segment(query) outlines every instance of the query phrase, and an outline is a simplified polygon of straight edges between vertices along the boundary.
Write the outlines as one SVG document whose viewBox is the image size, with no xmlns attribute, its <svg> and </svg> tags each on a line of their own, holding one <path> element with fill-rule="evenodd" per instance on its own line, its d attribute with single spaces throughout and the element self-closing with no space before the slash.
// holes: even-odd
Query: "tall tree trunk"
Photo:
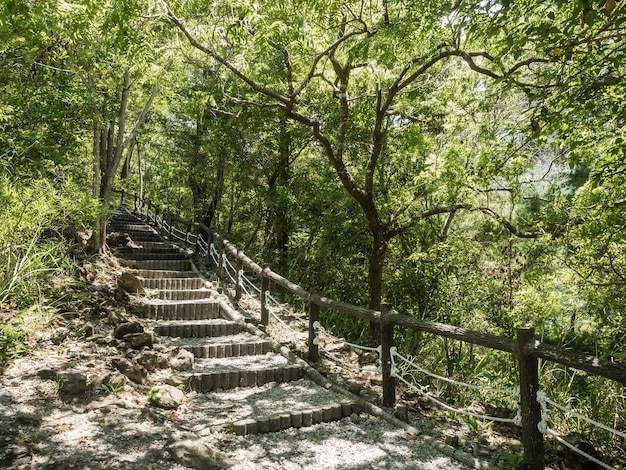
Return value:
<svg viewBox="0 0 626 470">
<path fill-rule="evenodd" d="M 384 267 L 388 248 L 388 241 L 382 229 L 376 230 L 372 229 L 372 234 L 373 238 L 368 267 L 368 307 L 373 310 L 380 310 L 382 300 Z M 373 344 L 377 344 L 380 340 L 380 325 L 372 322 L 370 325 L 370 336 Z"/>
</svg>

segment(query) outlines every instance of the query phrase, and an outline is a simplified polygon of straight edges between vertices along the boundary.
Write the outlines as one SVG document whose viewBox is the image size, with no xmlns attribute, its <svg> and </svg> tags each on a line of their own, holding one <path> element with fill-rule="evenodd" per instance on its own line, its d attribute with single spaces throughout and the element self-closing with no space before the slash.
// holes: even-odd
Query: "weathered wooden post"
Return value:
<svg viewBox="0 0 626 470">
<path fill-rule="evenodd" d="M 319 361 L 319 346 L 316 340 L 318 337 L 316 323 L 319 319 L 320 306 L 315 301 L 316 294 L 311 290 L 309 298 L 309 314 L 308 337 L 308 357 L 310 361 L 315 362 Z"/>
<path fill-rule="evenodd" d="M 148 202 L 146 214 L 146 219 L 149 223 L 150 221 L 150 214 L 152 206 L 152 202 L 150 199 Z"/>
<path fill-rule="evenodd" d="M 540 404 L 537 400 L 537 392 L 539 388 L 538 369 L 538 359 L 528 354 L 534 346 L 535 338 L 535 330 L 531 327 L 517 329 L 517 348 L 520 383 L 520 406 L 522 421 L 522 435 L 524 454 L 524 469 L 529 470 L 544 470 L 544 449 L 543 436 L 537 425 L 542 421 Z"/>
<path fill-rule="evenodd" d="M 390 321 L 393 314 L 392 307 L 388 304 L 381 304 L 380 328 L 381 334 L 381 358 L 383 389 L 383 405 L 387 407 L 395 407 L 395 401 L 396 389 L 395 378 L 391 374 L 391 349 L 394 344 L 394 326 Z"/>
<path fill-rule="evenodd" d="M 268 325 L 269 321 L 269 311 L 267 305 L 267 301 L 269 286 L 269 277 L 267 277 L 266 273 L 269 269 L 269 266 L 266 265 L 263 269 L 261 275 L 261 323 L 266 326 Z"/>
<path fill-rule="evenodd" d="M 138 211 L 138 197 L 137 193 L 134 193 L 134 212 L 137 213 Z"/>
<path fill-rule="evenodd" d="M 225 248 L 223 242 L 223 240 L 221 244 L 220 242 L 220 247 L 218 257 L 218 264 L 217 275 L 220 279 L 223 277 L 224 265 Z"/>
<path fill-rule="evenodd" d="M 243 269 L 242 250 L 239 249 L 237 252 L 236 263 L 237 272 L 236 275 L 235 298 L 236 301 L 240 301 L 242 294 Z"/>
<path fill-rule="evenodd" d="M 120 202 L 120 206 L 122 207 L 124 206 L 125 196 L 125 191 L 123 190 L 121 191 Z"/>
</svg>

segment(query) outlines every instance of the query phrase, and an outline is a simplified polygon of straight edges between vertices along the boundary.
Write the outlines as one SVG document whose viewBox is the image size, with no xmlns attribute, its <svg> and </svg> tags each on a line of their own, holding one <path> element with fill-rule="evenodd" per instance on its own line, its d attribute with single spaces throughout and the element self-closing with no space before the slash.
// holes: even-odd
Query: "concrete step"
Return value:
<svg viewBox="0 0 626 470">
<path fill-rule="evenodd" d="M 271 342 L 248 333 L 240 333 L 234 335 L 218 337 L 194 338 L 171 338 L 165 337 L 161 338 L 161 343 L 168 346 L 177 347 L 189 351 L 198 359 L 230 358 L 246 356 L 257 356 L 264 355 L 272 351 L 272 347 Z"/>
<path fill-rule="evenodd" d="M 191 271 L 191 263 L 189 259 L 166 260 L 134 260 L 122 259 L 121 261 L 123 265 L 134 269 L 143 270 L 175 271 Z"/>
<path fill-rule="evenodd" d="M 241 435 L 275 432 L 285 429 L 306 427 L 323 422 L 330 422 L 349 416 L 353 413 L 359 414 L 362 410 L 360 405 L 346 398 L 337 397 L 335 393 L 325 389 L 305 379 L 283 383 L 270 383 L 255 389 L 229 389 L 190 396 L 189 406 L 201 412 L 192 414 L 181 413 L 178 423 L 182 426 L 196 430 L 204 435 L 216 432 L 229 432 Z"/>
<path fill-rule="evenodd" d="M 137 232 L 154 232 L 154 229 L 150 225 L 138 220 L 134 221 L 125 221 L 113 220 L 109 225 L 110 229 L 117 231 L 122 231 L 126 232 L 130 231 Z"/>
<path fill-rule="evenodd" d="M 148 289 L 158 289 L 173 292 L 171 291 L 182 290 L 187 291 L 193 289 L 201 289 L 205 286 L 205 282 L 203 279 L 196 277 L 183 277 L 179 278 L 146 278 L 142 279 L 143 286 Z"/>
<path fill-rule="evenodd" d="M 208 300 L 197 300 L 199 301 L 181 302 L 164 302 L 160 303 L 152 302 L 135 304 L 131 306 L 131 310 L 135 315 L 146 318 L 160 320 L 198 320 L 215 319 L 220 317 L 220 307 L 219 302 Z"/>
<path fill-rule="evenodd" d="M 174 254 L 185 255 L 185 253 L 178 248 L 169 244 L 165 243 L 159 243 L 155 246 L 146 246 L 140 245 L 140 248 L 128 247 L 123 247 L 118 250 L 121 256 L 126 257 L 133 259 L 139 259 L 135 256 L 140 255 L 142 256 L 152 254 L 157 255 Z"/>
<path fill-rule="evenodd" d="M 167 336 L 179 338 L 201 338 L 235 335 L 245 330 L 245 326 L 240 323 L 229 320 L 219 318 L 210 320 L 191 322 L 183 322 L 177 321 L 169 322 L 165 321 L 161 322 L 154 328 L 154 332 L 161 336 Z"/>
<path fill-rule="evenodd" d="M 211 298 L 213 296 L 213 292 L 209 290 L 201 289 L 190 289 L 188 290 L 160 290 L 158 293 L 158 298 L 162 300 L 182 301 L 191 300 L 198 300 Z"/>
<path fill-rule="evenodd" d="M 184 278 L 197 278 L 197 274 L 193 271 L 189 270 L 188 271 L 174 270 L 152 269 L 139 269 L 136 271 L 138 276 L 147 279 L 157 279 Z"/>
<path fill-rule="evenodd" d="M 126 249 L 123 253 L 119 253 L 126 259 L 136 261 L 155 261 L 178 260 L 183 260 L 187 259 L 186 254 L 179 251 L 180 250 L 172 251 L 167 251 L 163 252 L 157 251 L 156 252 L 152 249 L 132 249 L 132 251 Z"/>
<path fill-rule="evenodd" d="M 214 359 L 197 359 L 194 363 L 193 372 L 189 374 L 187 384 L 192 390 L 203 393 L 212 391 L 232 389 L 239 387 L 257 387 L 273 382 L 279 383 L 295 381 L 305 376 L 303 366 L 287 362 L 284 357 L 271 353 L 263 355 L 252 355 Z"/>
</svg>

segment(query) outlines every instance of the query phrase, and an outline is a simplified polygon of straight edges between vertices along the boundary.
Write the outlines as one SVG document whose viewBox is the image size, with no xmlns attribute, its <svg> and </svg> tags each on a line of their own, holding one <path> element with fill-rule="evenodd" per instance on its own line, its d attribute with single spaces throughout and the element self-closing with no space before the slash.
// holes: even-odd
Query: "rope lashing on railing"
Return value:
<svg viewBox="0 0 626 470">
<path fill-rule="evenodd" d="M 456 381 L 456 380 L 436 374 L 425 369 L 399 353 L 395 347 L 392 347 L 392 355 L 394 355 L 421 372 L 436 379 L 448 382 L 458 386 L 487 393 L 502 394 L 506 394 L 516 396 L 520 393 L 514 389 L 498 389 Z"/>
<path fill-rule="evenodd" d="M 552 400 L 546 396 L 545 399 L 546 403 L 564 412 L 567 417 L 573 417 L 577 418 L 602 429 L 608 432 L 626 439 L 626 433 L 615 429 L 608 426 L 604 424 L 587 417 L 583 415 Z"/>
<path fill-rule="evenodd" d="M 323 344 L 319 340 L 320 333 L 323 334 L 336 341 L 341 342 L 355 350 L 363 350 L 375 352 L 378 354 L 379 361 L 382 354 L 382 346 L 380 345 L 376 348 L 364 346 L 348 342 L 343 338 L 339 338 L 327 332 L 327 330 L 321 325 L 319 321 L 315 321 L 313 325 L 314 336 L 313 343 L 319 347 L 323 351 L 324 351 L 327 357 L 349 369 L 357 371 L 363 371 L 363 367 L 358 367 L 346 361 L 332 352 L 325 348 Z M 380 364 L 377 368 L 378 372 L 381 372 Z"/>
<path fill-rule="evenodd" d="M 548 427 L 543 434 L 548 435 L 554 438 L 554 439 L 574 452 L 578 454 L 601 467 L 607 470 L 616 470 L 616 467 L 611 466 L 587 453 L 583 451 L 574 445 L 561 438 L 558 434 Z"/>
<path fill-rule="evenodd" d="M 541 390 L 537 392 L 537 400 L 540 405 L 542 419 L 538 424 L 538 428 L 541 433 L 545 435 L 549 435 L 562 444 L 574 452 L 595 463 L 601 467 L 610 470 L 614 470 L 614 467 L 610 466 L 585 452 L 563 439 L 550 428 L 549 423 L 549 419 L 551 412 L 549 405 L 554 407 L 564 412 L 569 417 L 575 417 L 620 437 L 626 438 L 626 433 L 621 432 L 576 412 L 548 398 L 545 392 Z"/>
<path fill-rule="evenodd" d="M 244 274 L 241 279 L 254 289 L 257 293 L 257 294 L 261 294 L 261 289 L 258 287 L 248 278 Z M 272 297 L 269 298 L 274 301 L 277 305 L 279 303 Z"/>
<path fill-rule="evenodd" d="M 437 399 L 425 391 L 421 386 L 419 387 L 405 379 L 400 373 L 395 361 L 395 357 L 404 358 L 398 354 L 396 348 L 390 348 L 391 355 L 390 360 L 391 364 L 391 376 L 396 378 L 402 382 L 411 389 L 415 391 L 422 396 L 437 404 L 439 406 L 455 413 L 469 416 L 486 421 L 493 421 L 516 424 L 517 419 L 495 417 L 455 408 Z M 508 393 L 511 391 L 500 391 L 500 393 Z M 464 384 L 468 386 L 472 384 Z M 459 384 L 463 384 L 460 381 Z"/>
</svg>

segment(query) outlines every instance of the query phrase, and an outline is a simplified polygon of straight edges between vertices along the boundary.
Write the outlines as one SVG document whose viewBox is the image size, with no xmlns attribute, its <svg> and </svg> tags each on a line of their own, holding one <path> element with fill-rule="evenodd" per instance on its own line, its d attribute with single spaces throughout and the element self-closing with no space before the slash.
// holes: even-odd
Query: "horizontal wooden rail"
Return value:
<svg viewBox="0 0 626 470">
<path fill-rule="evenodd" d="M 511 353 L 516 353 L 516 345 L 515 341 L 509 338 L 478 332 L 464 328 L 441 323 L 425 321 L 403 315 L 396 314 L 388 320 L 395 325 L 419 331 L 431 333 L 437 335 L 478 345 Z"/>
<path fill-rule="evenodd" d="M 190 230 L 194 228 L 198 234 L 205 233 L 209 243 L 215 243 L 220 254 L 228 253 L 237 259 L 237 269 L 244 269 L 258 276 L 261 283 L 261 320 L 266 326 L 269 320 L 267 301 L 270 281 L 309 302 L 309 333 L 308 337 L 309 359 L 316 362 L 319 358 L 316 337 L 316 325 L 320 307 L 331 309 L 352 317 L 366 320 L 380 325 L 383 367 L 383 403 L 388 406 L 395 406 L 395 378 L 391 376 L 390 351 L 393 345 L 394 327 L 401 327 L 478 345 L 516 355 L 520 379 L 520 406 L 522 417 L 522 437 L 524 448 L 525 468 L 538 470 L 544 468 L 543 449 L 543 437 L 538 429 L 541 416 L 536 394 L 538 390 L 538 359 L 543 359 L 615 381 L 626 386 L 626 364 L 566 350 L 535 340 L 533 328 L 519 328 L 515 339 L 488 334 L 446 324 L 421 320 L 404 315 L 394 313 L 389 305 L 381 305 L 381 312 L 331 299 L 305 289 L 266 267 L 261 267 L 212 228 L 200 223 L 185 221 L 134 194 L 134 209 L 141 214 L 148 208 L 168 221 L 169 226 L 173 223 L 184 225 Z M 241 276 L 236 276 L 236 298 L 241 292 Z M 221 256 L 218 262 L 218 276 L 222 275 L 225 268 Z M 121 203 L 124 204 L 125 193 L 117 191 L 121 196 Z"/>
</svg>

